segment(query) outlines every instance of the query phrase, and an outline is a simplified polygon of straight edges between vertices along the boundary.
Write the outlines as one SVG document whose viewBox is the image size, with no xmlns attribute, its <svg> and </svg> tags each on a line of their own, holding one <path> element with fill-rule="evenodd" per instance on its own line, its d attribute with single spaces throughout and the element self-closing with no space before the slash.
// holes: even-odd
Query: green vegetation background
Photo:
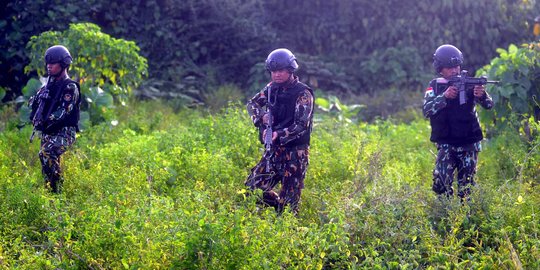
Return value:
<svg viewBox="0 0 540 270">
<path fill-rule="evenodd" d="M 101 123 L 80 133 L 74 146 L 63 158 L 65 178 L 64 192 L 60 196 L 49 194 L 44 188 L 37 155 L 38 143 L 29 144 L 30 127 L 5 130 L 0 136 L 0 268 L 11 269 L 399 269 L 539 269 L 540 251 L 538 206 L 540 205 L 538 135 L 534 141 L 523 140 L 514 129 L 500 131 L 500 135 L 485 141 L 478 165 L 477 185 L 470 203 L 461 206 L 457 199 L 441 205 L 431 190 L 431 177 L 435 148 L 429 141 L 429 123 L 418 116 L 408 124 L 379 121 L 372 123 L 349 123 L 318 112 L 313 135 L 311 157 L 298 218 L 287 212 L 279 218 L 272 209 L 257 208 L 253 197 L 246 197 L 243 181 L 263 151 L 243 106 L 232 104 L 218 114 L 189 109 L 174 110 L 158 102 L 143 102 L 116 109 L 119 124 Z"/>
<path fill-rule="evenodd" d="M 0 79 L 0 269 L 445 269 L 540 269 L 539 208 L 540 142 L 537 104 L 538 42 L 518 47 L 510 43 L 531 42 L 532 19 L 540 9 L 536 1 L 519 0 L 401 1 L 298 1 L 295 8 L 283 9 L 286 0 L 108 1 L 3 1 L 0 22 L 0 46 Z M 37 155 L 39 143 L 29 144 L 30 127 L 17 121 L 24 118 L 24 96 L 40 82 L 27 79 L 36 75 L 36 70 L 24 73 L 31 59 L 38 69 L 43 49 L 28 47 L 30 38 L 48 30 L 63 31 L 77 22 L 94 22 L 112 36 L 137 41 L 129 52 L 138 51 L 148 59 L 148 77 L 134 94 L 151 98 L 162 97 L 161 101 L 136 101 L 112 82 L 104 99 L 98 88 L 83 88 L 89 108 L 84 131 L 78 135 L 78 142 L 62 157 L 65 170 L 64 194 L 56 196 L 45 191 Z M 245 100 L 268 79 L 261 62 L 270 50 L 283 46 L 290 47 L 301 60 L 301 77 L 321 93 L 312 143 L 311 160 L 298 218 L 286 213 L 278 218 L 272 209 L 258 208 L 242 184 L 263 150 L 242 104 L 225 105 L 231 100 Z M 502 79 L 504 86 L 488 90 L 498 102 L 493 113 L 482 112 L 488 136 L 478 164 L 478 184 L 469 202 L 462 206 L 458 200 L 441 203 L 430 189 L 435 148 L 429 141 L 429 123 L 417 113 L 422 99 L 420 90 L 431 77 L 431 52 L 442 43 L 453 43 L 465 52 L 466 68 L 473 71 L 491 61 L 491 66 L 483 68 L 491 79 Z M 72 49 L 77 58 L 99 53 L 99 45 Z M 186 109 L 191 104 L 204 104 L 205 109 Z M 340 100 L 362 105 L 344 105 Z M 73 65 L 80 69 L 84 60 Z"/>
<path fill-rule="evenodd" d="M 531 41 L 534 18 L 540 14 L 540 5 L 534 0 L 387 0 L 383 1 L 361 0 L 328 1 L 316 0 L 299 0 L 292 2 L 285 0 L 141 0 L 118 1 L 96 0 L 74 1 L 48 0 L 12 0 L 0 2 L 0 47 L 5 48 L 0 51 L 0 94 L 4 88 L 7 93 L 2 102 L 14 100 L 21 94 L 21 89 L 35 73 L 27 74 L 23 69 L 32 60 L 27 45 L 31 37 L 47 31 L 66 31 L 71 24 L 89 22 L 98 25 L 105 33 L 114 37 L 136 42 L 149 65 L 148 73 L 150 79 L 171 82 L 175 85 L 186 85 L 186 78 L 196 78 L 199 97 L 224 84 L 234 84 L 242 89 L 244 94 L 250 96 L 254 88 L 260 88 L 266 80 L 261 61 L 272 50 L 279 47 L 288 47 L 299 57 L 301 77 L 314 87 L 340 94 L 340 98 L 376 92 L 393 87 L 412 90 L 424 87 L 432 75 L 431 59 L 435 48 L 444 43 L 454 44 L 465 53 L 465 69 L 473 73 L 498 55 L 496 49 Z M 173 91 L 169 85 L 158 89 L 162 91 Z"/>
</svg>

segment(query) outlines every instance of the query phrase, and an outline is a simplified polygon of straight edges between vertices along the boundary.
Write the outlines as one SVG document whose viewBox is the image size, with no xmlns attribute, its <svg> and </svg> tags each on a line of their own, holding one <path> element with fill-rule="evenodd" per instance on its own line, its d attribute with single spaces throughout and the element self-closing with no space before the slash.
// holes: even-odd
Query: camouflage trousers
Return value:
<svg viewBox="0 0 540 270">
<path fill-rule="evenodd" d="M 76 136 L 76 127 L 65 127 L 55 134 L 42 134 L 41 139 L 41 145 L 39 153 L 42 168 L 42 172 L 45 177 L 45 184 L 55 193 L 59 193 L 63 182 L 62 175 L 62 171 L 60 165 L 60 156 L 75 142 Z"/>
<path fill-rule="evenodd" d="M 457 147 L 446 145 L 439 145 L 436 163 L 433 172 L 433 184 L 432 188 L 434 192 L 440 195 L 444 194 L 449 197 L 453 196 L 454 192 L 453 186 L 454 172 L 457 171 L 458 196 L 463 199 L 467 197 L 470 193 L 470 188 L 475 185 L 474 178 L 476 171 L 476 169 L 479 150 L 479 144 L 475 144 L 464 147 Z"/>
<path fill-rule="evenodd" d="M 274 149 L 270 152 L 266 151 L 257 165 L 253 167 L 249 176 L 245 183 L 251 190 L 260 189 L 263 191 L 262 203 L 266 205 L 274 207 L 280 214 L 286 205 L 289 205 L 293 213 L 297 214 L 301 193 L 304 186 L 304 181 L 306 172 L 309 162 L 309 146 L 305 146 L 289 148 L 285 147 L 281 147 Z M 281 184 L 279 192 L 273 191 L 277 184 Z"/>
</svg>

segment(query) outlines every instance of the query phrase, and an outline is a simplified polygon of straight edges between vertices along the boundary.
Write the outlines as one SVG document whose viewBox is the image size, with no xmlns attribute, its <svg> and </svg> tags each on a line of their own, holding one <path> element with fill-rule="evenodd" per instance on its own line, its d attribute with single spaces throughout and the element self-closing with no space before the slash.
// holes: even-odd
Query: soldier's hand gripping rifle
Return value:
<svg viewBox="0 0 540 270">
<path fill-rule="evenodd" d="M 460 75 L 454 76 L 447 80 L 441 78 L 437 79 L 437 84 L 447 84 L 450 86 L 454 86 L 458 89 L 459 97 L 459 104 L 462 105 L 466 103 L 466 91 L 469 86 L 479 85 L 494 84 L 498 84 L 500 81 L 491 81 L 484 77 L 474 78 L 476 77 L 467 77 L 468 72 L 466 70 L 462 70 Z"/>
<path fill-rule="evenodd" d="M 272 138 L 273 132 L 272 128 L 273 122 L 272 112 L 271 93 L 271 87 L 270 85 L 267 89 L 268 101 L 266 107 L 266 114 L 268 118 L 268 120 L 265 124 L 265 128 L 264 137 L 263 139 L 265 147 L 266 165 L 266 173 L 269 173 L 270 171 L 272 144 Z"/>
<path fill-rule="evenodd" d="M 46 103 L 50 98 L 49 91 L 48 87 L 51 80 L 51 76 L 49 76 L 46 84 L 43 90 L 38 93 L 40 94 L 35 97 L 39 100 L 35 100 L 32 102 L 39 102 L 38 107 L 33 116 L 32 121 L 33 129 L 32 133 L 30 137 L 30 142 L 31 144 L 35 135 L 36 131 L 42 131 L 45 118 L 44 117 L 43 113 L 44 107 Z M 44 116 L 47 117 L 49 116 Z"/>
</svg>

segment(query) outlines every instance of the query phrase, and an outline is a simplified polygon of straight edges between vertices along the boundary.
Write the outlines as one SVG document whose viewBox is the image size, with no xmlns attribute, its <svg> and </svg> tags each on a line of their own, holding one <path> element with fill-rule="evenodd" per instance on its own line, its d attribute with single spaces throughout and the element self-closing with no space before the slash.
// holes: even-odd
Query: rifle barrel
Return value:
<svg viewBox="0 0 540 270">
<path fill-rule="evenodd" d="M 35 135 L 35 128 L 32 132 L 32 133 L 29 140 L 30 140 L 30 143 L 32 143 Z"/>
</svg>

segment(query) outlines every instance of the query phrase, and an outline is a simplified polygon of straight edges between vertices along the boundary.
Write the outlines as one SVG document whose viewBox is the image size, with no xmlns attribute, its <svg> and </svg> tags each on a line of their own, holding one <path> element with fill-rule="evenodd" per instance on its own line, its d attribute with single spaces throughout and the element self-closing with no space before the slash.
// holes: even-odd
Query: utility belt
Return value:
<svg viewBox="0 0 540 270">
<path fill-rule="evenodd" d="M 287 147 L 289 146 L 280 146 L 273 148 L 271 155 L 271 159 L 275 162 L 287 162 L 296 161 L 301 159 L 305 156 L 309 156 L 309 151 L 310 147 L 309 144 L 303 144 L 301 145 L 293 146 Z"/>
<path fill-rule="evenodd" d="M 299 150 L 306 150 L 310 148 L 310 145 L 308 144 L 300 144 L 302 145 L 288 146 L 278 146 L 278 148 L 282 148 L 286 150 L 284 151 Z"/>
<path fill-rule="evenodd" d="M 66 126 L 64 126 L 50 130 L 51 131 L 47 130 L 47 132 L 41 130 L 42 134 L 51 135 L 55 135 L 60 133 L 65 129 L 74 128 L 77 133 L 79 130 L 78 126 L 68 125 Z"/>
</svg>

